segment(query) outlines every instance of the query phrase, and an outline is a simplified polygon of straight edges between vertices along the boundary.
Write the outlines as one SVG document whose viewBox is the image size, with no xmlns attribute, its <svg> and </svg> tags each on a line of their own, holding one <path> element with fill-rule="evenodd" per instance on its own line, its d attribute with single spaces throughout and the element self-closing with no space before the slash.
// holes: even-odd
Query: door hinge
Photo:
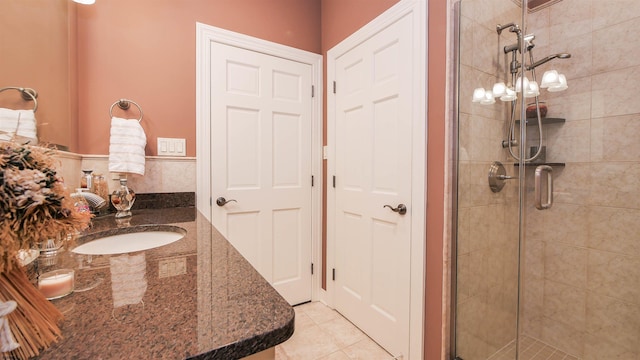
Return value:
<svg viewBox="0 0 640 360">
<path fill-rule="evenodd" d="M 336 94 L 336 81 L 333 81 L 333 93 Z"/>
<path fill-rule="evenodd" d="M 334 189 L 336 186 L 336 177 L 335 174 L 332 178 L 332 183 Z"/>
<path fill-rule="evenodd" d="M 311 97 L 313 98 L 315 95 L 315 88 L 313 84 L 311 87 Z"/>
<path fill-rule="evenodd" d="M 313 188 L 314 184 L 314 177 L 312 174 L 311 179 L 311 185 Z"/>
<path fill-rule="evenodd" d="M 332 280 L 335 281 L 336 276 L 336 272 L 334 267 L 332 270 Z"/>
<path fill-rule="evenodd" d="M 313 276 L 314 272 L 314 265 L 315 264 L 311 263 L 311 273 Z"/>
</svg>

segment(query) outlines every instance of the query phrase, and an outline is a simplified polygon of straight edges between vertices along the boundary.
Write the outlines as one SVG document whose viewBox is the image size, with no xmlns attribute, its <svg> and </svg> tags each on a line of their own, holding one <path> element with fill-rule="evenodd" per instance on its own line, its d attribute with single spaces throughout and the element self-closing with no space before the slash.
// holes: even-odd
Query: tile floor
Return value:
<svg viewBox="0 0 640 360">
<path fill-rule="evenodd" d="M 521 344 L 521 355 L 519 359 L 526 360 L 579 360 L 579 359 L 543 342 L 528 336 L 524 335 Z M 515 359 L 515 343 L 510 343 L 487 360 L 509 360 Z"/>
<path fill-rule="evenodd" d="M 294 307 L 296 313 L 294 334 L 290 339 L 275 348 L 276 360 L 350 360 L 355 359 L 378 360 L 390 360 L 394 358 L 385 351 L 355 326 L 338 313 L 320 302 L 313 302 Z"/>
</svg>

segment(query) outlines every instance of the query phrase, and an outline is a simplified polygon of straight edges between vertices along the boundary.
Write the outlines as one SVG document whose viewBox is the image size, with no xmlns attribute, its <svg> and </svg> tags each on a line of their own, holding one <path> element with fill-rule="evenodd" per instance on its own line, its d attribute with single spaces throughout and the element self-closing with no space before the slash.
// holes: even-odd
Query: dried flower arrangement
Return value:
<svg viewBox="0 0 640 360">
<path fill-rule="evenodd" d="M 17 304 L 16 308 L 5 317 L 11 332 L 4 330 L 2 338 L 8 342 L 12 332 L 20 346 L 6 352 L 0 353 L 2 359 L 26 359 L 38 355 L 41 349 L 46 349 L 62 335 L 57 323 L 62 320 L 62 314 L 31 284 L 17 258 L 19 250 L 28 250 L 45 240 L 59 237 L 66 240 L 68 233 L 74 238 L 75 234 L 88 226 L 91 215 L 76 209 L 69 193 L 55 170 L 54 150 L 11 142 L 0 142 L 0 304 Z"/>
<path fill-rule="evenodd" d="M 0 143 L 0 220 L 0 273 L 9 271 L 17 264 L 16 255 L 20 249 L 27 250 L 47 239 L 59 237 L 64 238 L 86 228 L 90 220 L 90 214 L 77 211 L 68 191 L 55 170 L 54 150 L 33 146 L 17 144 L 13 142 Z"/>
</svg>

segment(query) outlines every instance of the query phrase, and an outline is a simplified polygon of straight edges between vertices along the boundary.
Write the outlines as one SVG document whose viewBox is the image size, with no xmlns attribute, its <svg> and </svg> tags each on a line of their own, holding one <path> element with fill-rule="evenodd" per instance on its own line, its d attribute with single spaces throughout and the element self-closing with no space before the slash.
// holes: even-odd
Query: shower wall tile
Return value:
<svg viewBox="0 0 640 360">
<path fill-rule="evenodd" d="M 637 315 L 640 311 L 640 306 L 609 297 L 591 293 L 587 295 L 587 319 L 586 328 L 588 333 L 598 339 L 602 339 L 610 342 L 609 347 L 613 346 L 620 347 L 628 352 L 637 354 L 640 350 L 640 342 L 638 342 L 638 337 L 640 333 L 640 320 Z"/>
<path fill-rule="evenodd" d="M 459 208 L 457 218 L 457 240 L 456 247 L 457 254 L 461 255 L 468 254 L 473 248 L 473 243 L 470 242 L 471 231 L 470 224 L 470 208 Z"/>
<path fill-rule="evenodd" d="M 611 360 L 639 360 L 640 356 L 637 352 L 630 349 L 629 348 L 632 344 L 623 344 L 621 345 L 592 334 L 587 334 L 585 338 L 585 343 L 584 360 L 600 360 L 604 359 Z"/>
<path fill-rule="evenodd" d="M 593 75 L 592 80 L 592 118 L 598 118 L 640 113 L 640 101 L 637 101 L 637 95 L 640 91 L 640 66 L 626 68 Z"/>
<path fill-rule="evenodd" d="M 640 137 L 640 114 L 634 114 L 630 115 L 601 118 L 595 118 L 591 120 L 591 161 L 637 161 L 640 153 L 640 143 L 638 140 Z"/>
<path fill-rule="evenodd" d="M 498 48 L 498 36 L 494 26 L 491 30 L 481 25 L 475 25 L 473 30 L 473 67 L 486 71 L 490 69 L 491 73 L 500 74 L 500 69 L 504 69 L 504 64 L 500 64 L 499 62 L 504 60 L 504 56 L 495 50 Z"/>
<path fill-rule="evenodd" d="M 461 8 L 461 15 L 474 19 L 474 21 L 488 29 L 495 30 L 497 24 L 503 24 L 511 22 L 518 22 L 520 18 L 520 9 L 515 3 L 502 0 L 474 0 L 470 1 L 463 1 Z"/>
<path fill-rule="evenodd" d="M 602 251 L 596 250 L 589 250 L 588 263 L 588 289 L 595 294 L 603 295 L 639 305 L 640 305 L 640 258 Z M 636 315 L 636 318 L 627 319 L 627 321 L 640 321 Z"/>
<path fill-rule="evenodd" d="M 640 257 L 640 242 L 638 238 L 640 231 L 640 210 L 609 207 L 597 207 L 595 206 L 590 208 L 588 219 L 587 221 L 589 229 L 589 239 L 588 248 L 623 254 L 631 256 Z"/>
<path fill-rule="evenodd" d="M 591 167 L 589 163 L 567 163 L 565 167 L 558 167 L 553 169 L 554 173 L 554 204 L 563 204 L 586 205 L 590 203 L 591 185 L 592 178 L 591 173 Z M 583 224 L 584 219 L 575 219 Z M 556 207 L 555 205 L 550 211 L 552 212 Z"/>
<path fill-rule="evenodd" d="M 495 204 L 505 204 L 507 192 L 504 190 L 510 186 L 518 186 L 515 184 L 507 184 L 501 193 L 493 193 L 490 189 L 487 178 L 488 171 L 491 164 L 490 162 L 485 163 L 461 162 L 459 168 L 459 206 L 463 208 L 477 206 L 483 206 Z M 506 164 L 505 167 L 510 168 Z"/>
<path fill-rule="evenodd" d="M 545 317 L 555 319 L 574 328 L 581 329 L 585 328 L 586 316 L 586 290 L 552 281 L 546 281 L 544 285 L 544 297 L 543 312 Z"/>
<path fill-rule="evenodd" d="M 567 53 L 571 54 L 571 58 L 565 59 L 555 59 L 539 67 L 539 76 L 541 76 L 545 70 L 556 69 L 559 73 L 563 73 L 567 77 L 569 88 L 574 86 L 574 79 L 584 77 L 591 76 L 593 68 L 592 53 L 592 36 L 589 34 L 570 38 L 555 39 L 548 47 L 535 51 L 536 59 L 542 58 L 552 54 L 563 53 Z M 562 97 L 559 93 L 550 93 L 550 97 Z"/>
<path fill-rule="evenodd" d="M 483 161 L 487 162 L 497 160 L 502 161 L 506 161 L 506 155 L 501 146 L 501 140 L 504 133 L 504 125 L 506 121 L 504 119 L 488 118 L 484 118 L 480 116 L 470 116 L 467 114 L 460 114 L 459 122 L 460 126 L 464 131 L 460 133 L 460 151 L 459 156 L 462 161 L 472 160 L 473 161 Z"/>
<path fill-rule="evenodd" d="M 540 53 L 536 50 L 542 47 L 547 47 L 550 43 L 549 34 L 550 14 L 550 8 L 546 8 L 529 14 L 527 21 L 527 28 L 532 29 L 535 36 L 536 54 Z"/>
<path fill-rule="evenodd" d="M 456 276 L 457 280 L 456 287 L 456 300 L 458 304 L 468 300 L 471 295 L 470 287 L 472 283 L 472 274 L 470 264 L 470 259 L 471 255 L 469 253 L 463 254 L 458 253 L 457 257 L 456 270 Z"/>
<path fill-rule="evenodd" d="M 468 66 L 462 65 L 460 69 L 461 77 L 468 80 L 460 84 L 460 112 L 486 118 L 499 119 L 506 119 L 506 106 L 499 101 L 494 104 L 489 106 L 471 102 L 474 89 L 479 87 L 488 88 L 492 87 L 496 80 L 496 76 L 483 71 L 478 70 Z"/>
<path fill-rule="evenodd" d="M 523 266 L 526 270 L 525 276 L 540 279 L 544 278 L 544 242 L 535 240 L 531 240 L 527 238 L 525 244 L 525 248 L 524 253 L 525 253 Z"/>
<path fill-rule="evenodd" d="M 474 54 L 473 33 L 475 26 L 471 18 L 461 15 L 460 22 L 460 30 L 459 37 L 460 35 L 459 58 L 459 64 L 469 66 L 467 67 L 472 67 Z"/>
<path fill-rule="evenodd" d="M 561 125 L 557 126 L 549 126 L 547 133 L 548 135 L 546 139 L 547 149 L 546 151 L 547 161 L 554 162 L 588 162 L 590 159 L 590 143 L 591 133 L 589 120 L 580 120 L 578 121 L 569 121 Z"/>
<path fill-rule="evenodd" d="M 566 324 L 554 318 L 544 317 L 542 340 L 548 344 L 577 357 L 582 358 L 584 351 L 584 340 L 586 335 L 583 327 L 581 328 L 575 327 L 569 324 Z"/>
<path fill-rule="evenodd" d="M 548 92 L 542 92 L 545 97 L 548 108 L 548 113 L 547 117 L 556 117 L 565 118 L 567 122 L 589 119 L 591 116 L 592 97 L 591 90 L 591 84 L 592 82 L 590 77 L 584 77 L 568 80 L 570 83 L 568 89 L 556 95 Z M 559 124 L 553 126 L 564 126 Z"/>
<path fill-rule="evenodd" d="M 615 0 L 615 5 L 614 7 L 610 1 L 594 1 L 592 5 L 592 21 L 594 30 L 598 30 L 608 26 L 615 25 L 638 17 L 640 13 L 640 2 L 636 0 Z"/>
<path fill-rule="evenodd" d="M 585 226 L 584 222 L 589 216 L 589 206 L 567 204 L 559 203 L 555 203 L 551 209 L 543 211 L 544 215 L 544 231 L 543 238 L 546 243 L 555 243 L 583 247 L 587 245 L 589 234 L 589 227 Z"/>
<path fill-rule="evenodd" d="M 591 11 L 592 7 L 592 0 L 565 0 L 556 3 L 550 13 L 550 42 L 553 43 L 561 39 L 568 39 L 583 36 L 590 36 L 592 31 Z"/>
<path fill-rule="evenodd" d="M 567 285 L 571 285 L 580 288 L 585 288 L 587 284 L 587 250 L 583 248 L 550 242 L 545 242 L 545 279 L 562 283 Z"/>
<path fill-rule="evenodd" d="M 524 296 L 521 313 L 523 321 L 524 322 L 522 327 L 525 333 L 541 340 L 544 323 L 544 280 L 540 278 L 530 277 L 526 277 L 523 284 Z"/>
<path fill-rule="evenodd" d="M 627 21 L 594 31 L 593 36 L 593 61 L 594 73 L 601 73 L 640 65 L 640 47 L 630 45 L 637 41 L 637 30 L 640 25 L 640 16 Z"/>
<path fill-rule="evenodd" d="M 480 360 L 486 359 L 490 354 L 489 344 L 487 340 L 487 332 L 485 328 L 485 316 L 487 303 L 485 294 L 484 296 L 474 296 L 459 304 L 457 309 L 456 326 L 458 330 L 457 337 L 457 353 L 465 358 Z"/>
<path fill-rule="evenodd" d="M 640 175 L 640 161 L 623 163 L 619 162 L 613 163 L 592 163 L 591 167 L 592 179 L 592 187 L 590 205 L 615 207 L 633 209 L 640 209 Z"/>
</svg>

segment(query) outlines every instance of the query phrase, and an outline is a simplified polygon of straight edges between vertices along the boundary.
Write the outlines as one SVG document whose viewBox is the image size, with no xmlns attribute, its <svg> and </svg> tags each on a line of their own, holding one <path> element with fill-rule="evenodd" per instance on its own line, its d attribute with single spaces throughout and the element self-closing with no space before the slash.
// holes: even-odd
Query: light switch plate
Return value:
<svg viewBox="0 0 640 360">
<path fill-rule="evenodd" d="M 171 258 L 167 259 L 159 260 L 158 267 L 159 272 L 158 274 L 159 278 L 162 278 L 174 276 L 186 274 L 187 269 L 186 258 L 184 257 L 179 257 L 175 258 Z"/>
<path fill-rule="evenodd" d="M 186 156 L 186 139 L 182 138 L 165 138 L 157 137 L 157 146 L 158 156 Z"/>
</svg>

